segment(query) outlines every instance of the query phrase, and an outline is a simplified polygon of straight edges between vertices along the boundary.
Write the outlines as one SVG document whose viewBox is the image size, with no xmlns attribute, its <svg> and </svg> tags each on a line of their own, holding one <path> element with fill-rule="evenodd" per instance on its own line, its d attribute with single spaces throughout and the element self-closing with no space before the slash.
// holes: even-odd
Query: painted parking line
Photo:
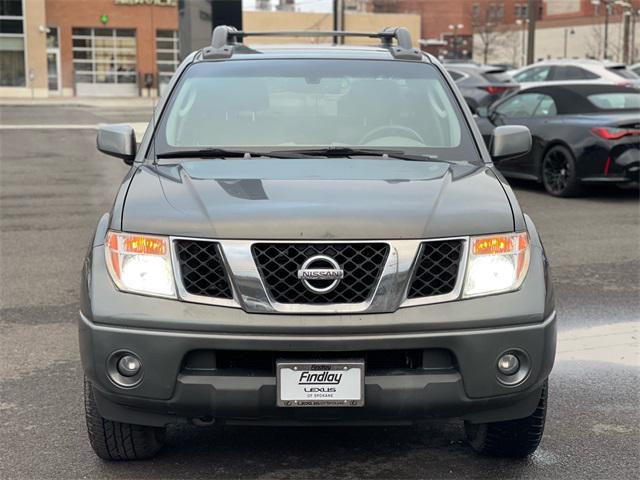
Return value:
<svg viewBox="0 0 640 480">
<path fill-rule="evenodd" d="M 0 124 L 0 131 L 5 130 L 98 130 L 103 124 Z M 146 122 L 132 122 L 134 123 L 127 123 L 133 127 L 137 138 L 140 139 L 146 130 L 148 123 Z"/>
<path fill-rule="evenodd" d="M 98 129 L 100 125 L 88 124 L 16 124 L 14 125 L 0 125 L 0 130 L 30 130 L 35 129 L 39 130 L 43 129 L 50 130 L 69 130 L 92 129 Z"/>
</svg>

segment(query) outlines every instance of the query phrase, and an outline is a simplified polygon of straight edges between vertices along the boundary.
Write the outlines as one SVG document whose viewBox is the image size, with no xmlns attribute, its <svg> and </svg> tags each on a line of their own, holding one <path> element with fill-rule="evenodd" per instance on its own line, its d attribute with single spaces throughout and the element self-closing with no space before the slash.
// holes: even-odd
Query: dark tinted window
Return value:
<svg viewBox="0 0 640 480">
<path fill-rule="evenodd" d="M 497 71 L 495 72 L 491 72 L 483 73 L 482 75 L 488 82 L 493 83 L 509 83 L 514 82 L 513 78 L 508 74 L 504 71 Z"/>
<path fill-rule="evenodd" d="M 23 20 L 6 20 L 2 19 L 0 22 L 0 34 L 19 34 L 23 33 Z"/>
<path fill-rule="evenodd" d="M 22 16 L 22 0 L 0 0 L 0 16 Z"/>
<path fill-rule="evenodd" d="M 584 80 L 595 79 L 599 78 L 599 76 L 583 68 L 575 66 L 556 66 L 554 73 L 554 80 Z"/>
<path fill-rule="evenodd" d="M 506 117 L 528 117 L 532 116 L 543 95 L 538 93 L 523 93 L 510 98 L 503 103 L 496 109 L 497 113 Z"/>
</svg>

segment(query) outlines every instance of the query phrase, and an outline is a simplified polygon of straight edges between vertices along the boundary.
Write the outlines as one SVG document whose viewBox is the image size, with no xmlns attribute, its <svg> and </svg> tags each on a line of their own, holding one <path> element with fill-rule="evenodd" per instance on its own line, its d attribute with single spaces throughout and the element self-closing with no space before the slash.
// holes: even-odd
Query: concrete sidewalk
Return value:
<svg viewBox="0 0 640 480">
<path fill-rule="evenodd" d="M 577 360 L 616 363 L 636 367 L 640 367 L 640 321 L 626 322 L 561 331 L 558 336 L 557 360 Z"/>
</svg>

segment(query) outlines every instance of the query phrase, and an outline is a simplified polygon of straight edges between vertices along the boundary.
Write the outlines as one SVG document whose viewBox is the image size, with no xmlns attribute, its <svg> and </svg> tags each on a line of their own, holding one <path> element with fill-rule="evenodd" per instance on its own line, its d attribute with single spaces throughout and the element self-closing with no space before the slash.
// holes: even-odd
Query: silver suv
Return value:
<svg viewBox="0 0 640 480">
<path fill-rule="evenodd" d="M 565 81 L 574 83 L 578 81 L 582 82 L 607 83 L 635 87 L 640 87 L 640 77 L 624 64 L 597 60 L 583 59 L 581 60 L 553 60 L 540 62 L 509 72 L 516 81 L 523 84 L 540 83 L 549 81 L 560 82 Z"/>
</svg>

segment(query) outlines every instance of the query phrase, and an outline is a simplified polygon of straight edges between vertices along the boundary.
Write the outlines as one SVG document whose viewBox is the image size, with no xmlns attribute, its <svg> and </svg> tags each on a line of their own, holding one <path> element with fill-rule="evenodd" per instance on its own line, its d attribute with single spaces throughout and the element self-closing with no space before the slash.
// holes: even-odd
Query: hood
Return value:
<svg viewBox="0 0 640 480">
<path fill-rule="evenodd" d="M 173 165 L 140 167 L 136 173 L 128 192 L 123 213 L 123 229 L 127 231 L 225 239 L 418 239 L 512 231 L 514 227 L 512 209 L 501 184 L 488 166 L 430 161 L 421 162 L 392 159 L 315 159 L 221 159 L 186 161 Z"/>
</svg>

